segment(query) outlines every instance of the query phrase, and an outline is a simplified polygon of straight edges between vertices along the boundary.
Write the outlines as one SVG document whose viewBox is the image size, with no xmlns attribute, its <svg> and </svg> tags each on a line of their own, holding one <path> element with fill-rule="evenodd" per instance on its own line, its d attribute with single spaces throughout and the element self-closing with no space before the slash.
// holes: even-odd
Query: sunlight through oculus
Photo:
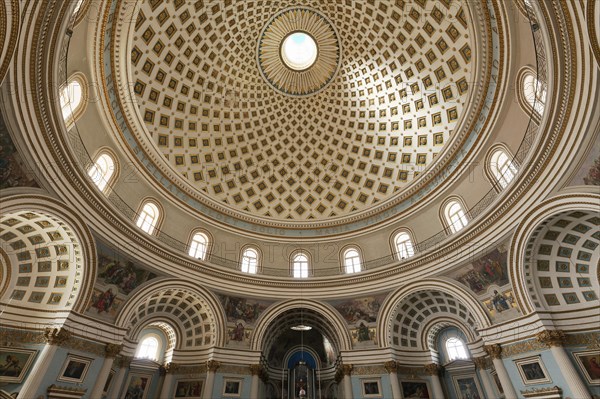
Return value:
<svg viewBox="0 0 600 399">
<path fill-rule="evenodd" d="M 285 64 L 290 68 L 297 71 L 305 70 L 311 67 L 317 60 L 318 50 L 315 40 L 309 35 L 303 32 L 295 32 L 286 37 L 281 44 L 281 57 Z"/>
</svg>

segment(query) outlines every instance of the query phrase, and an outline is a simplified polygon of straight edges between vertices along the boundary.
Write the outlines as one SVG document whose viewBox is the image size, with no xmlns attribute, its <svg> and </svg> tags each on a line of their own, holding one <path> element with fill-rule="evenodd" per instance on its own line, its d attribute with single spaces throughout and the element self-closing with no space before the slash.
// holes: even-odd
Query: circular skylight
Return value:
<svg viewBox="0 0 600 399">
<path fill-rule="evenodd" d="M 281 47 L 281 55 L 284 62 L 289 68 L 297 71 L 301 71 L 310 68 L 316 61 L 318 53 L 317 45 L 315 41 L 311 36 L 304 32 L 296 32 L 287 36 L 283 41 Z"/>
</svg>

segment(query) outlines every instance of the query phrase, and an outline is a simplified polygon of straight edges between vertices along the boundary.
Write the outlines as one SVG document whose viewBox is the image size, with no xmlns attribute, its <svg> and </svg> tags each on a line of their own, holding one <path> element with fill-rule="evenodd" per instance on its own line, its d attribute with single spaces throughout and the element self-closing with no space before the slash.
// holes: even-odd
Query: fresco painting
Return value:
<svg viewBox="0 0 600 399">
<path fill-rule="evenodd" d="M 460 268 L 458 272 L 453 273 L 450 277 L 458 281 L 466 286 L 477 295 L 481 295 L 486 293 L 489 287 L 493 284 L 501 287 L 509 283 L 507 268 L 507 251 L 503 248 L 503 252 L 497 249 L 465 266 Z"/>
<path fill-rule="evenodd" d="M 0 189 L 15 187 L 39 187 L 35 180 L 33 171 L 27 169 L 22 160 L 12 140 L 2 117 L 0 115 Z"/>
<path fill-rule="evenodd" d="M 247 324 L 253 324 L 264 310 L 273 303 L 273 302 L 242 298 L 223 295 L 219 295 L 219 298 L 223 306 L 228 322 L 232 323 L 236 323 L 242 320 Z"/>
<path fill-rule="evenodd" d="M 348 324 L 356 324 L 362 320 L 368 324 L 377 322 L 377 315 L 381 306 L 384 301 L 387 294 L 382 294 L 380 295 L 356 299 L 349 299 L 329 301 L 330 304 L 341 314 Z"/>
<path fill-rule="evenodd" d="M 500 291 L 494 288 L 492 296 L 483 301 L 484 306 L 494 321 L 504 321 L 520 315 L 514 295 L 512 290 Z"/>
</svg>

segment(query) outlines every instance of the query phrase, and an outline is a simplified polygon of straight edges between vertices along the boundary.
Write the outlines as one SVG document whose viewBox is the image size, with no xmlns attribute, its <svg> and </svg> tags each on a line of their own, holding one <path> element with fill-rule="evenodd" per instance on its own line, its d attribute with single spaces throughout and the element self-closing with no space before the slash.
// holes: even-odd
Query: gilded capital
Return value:
<svg viewBox="0 0 600 399">
<path fill-rule="evenodd" d="M 166 364 L 165 368 L 167 373 L 171 373 L 172 374 L 176 372 L 180 367 L 180 365 L 176 363 L 170 362 Z"/>
<path fill-rule="evenodd" d="M 392 373 L 397 372 L 398 368 L 398 365 L 396 361 L 388 361 L 384 363 L 384 367 L 388 373 Z"/>
<path fill-rule="evenodd" d="M 350 376 L 351 374 L 353 369 L 353 365 L 343 365 L 341 366 L 342 374 L 345 376 Z"/>
<path fill-rule="evenodd" d="M 426 364 L 424 367 L 427 373 L 432 376 L 438 376 L 441 370 L 441 366 L 440 366 L 436 363 L 429 363 L 431 364 Z"/>
<path fill-rule="evenodd" d="M 51 345 L 55 345 L 59 346 L 63 344 L 70 339 L 71 335 L 66 329 L 62 328 L 53 328 L 47 327 L 44 332 L 44 338 L 47 343 Z"/>
<path fill-rule="evenodd" d="M 475 365 L 478 369 L 484 370 L 488 368 L 488 358 L 484 356 L 480 357 L 476 357 L 472 359 Z"/>
<path fill-rule="evenodd" d="M 501 359 L 502 349 L 500 345 L 496 344 L 491 344 L 493 345 L 485 345 L 484 348 L 485 352 L 493 359 Z"/>
<path fill-rule="evenodd" d="M 123 345 L 117 344 L 112 344 L 110 343 L 106 345 L 105 350 L 105 354 L 107 358 L 115 358 L 121 351 L 123 347 Z"/>
<path fill-rule="evenodd" d="M 262 366 L 259 364 L 254 364 L 249 366 L 251 374 L 252 375 L 260 375 L 260 374 L 262 370 Z"/>
<path fill-rule="evenodd" d="M 559 347 L 563 345 L 566 339 L 566 336 L 564 332 L 560 330 L 544 330 L 536 334 L 537 340 L 543 344 L 549 347 L 555 346 Z"/>
<path fill-rule="evenodd" d="M 207 361 L 207 366 L 208 370 L 215 373 L 220 366 L 220 362 L 214 360 L 211 360 Z"/>
</svg>

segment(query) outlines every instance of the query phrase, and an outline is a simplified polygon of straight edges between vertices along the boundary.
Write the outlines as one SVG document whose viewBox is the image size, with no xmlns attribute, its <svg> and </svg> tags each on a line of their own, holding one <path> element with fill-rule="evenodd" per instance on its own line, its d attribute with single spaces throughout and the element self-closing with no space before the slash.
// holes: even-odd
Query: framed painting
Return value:
<svg viewBox="0 0 600 399">
<path fill-rule="evenodd" d="M 89 367 L 93 361 L 93 359 L 72 355 L 68 355 L 64 365 L 61 371 L 57 380 L 62 381 L 76 383 L 80 383 L 84 381 L 88 371 Z"/>
<path fill-rule="evenodd" d="M 17 349 L 5 347 L 0 347 L 0 382 L 13 383 L 21 383 L 24 379 L 32 364 L 37 352 L 36 350 Z"/>
<path fill-rule="evenodd" d="M 453 382 L 457 397 L 457 398 L 462 399 L 484 399 L 485 397 L 482 393 L 481 388 L 475 374 L 467 374 L 463 375 L 456 375 L 452 377 Z"/>
<path fill-rule="evenodd" d="M 401 381 L 402 398 L 419 398 L 428 399 L 430 398 L 428 384 L 424 381 Z"/>
<path fill-rule="evenodd" d="M 600 385 L 600 351 L 596 350 L 591 351 L 577 352 L 573 354 L 580 369 L 582 374 L 583 374 L 589 384 L 594 385 Z"/>
<path fill-rule="evenodd" d="M 177 380 L 174 395 L 175 398 L 201 399 L 204 381 L 195 379 L 183 379 L 178 381 Z"/>
<path fill-rule="evenodd" d="M 363 397 L 368 398 L 382 398 L 381 383 L 380 379 L 363 379 L 361 381 L 362 393 Z"/>
<path fill-rule="evenodd" d="M 130 373 L 123 394 L 123 399 L 146 399 L 150 386 L 152 375 L 150 374 Z"/>
<path fill-rule="evenodd" d="M 222 396 L 227 397 L 240 397 L 242 388 L 242 379 L 223 378 L 223 389 Z"/>
<path fill-rule="evenodd" d="M 544 366 L 541 360 L 540 356 L 531 357 L 515 360 L 514 360 L 521 377 L 525 385 L 532 385 L 544 383 L 548 383 L 552 382 L 547 371 Z"/>
</svg>

